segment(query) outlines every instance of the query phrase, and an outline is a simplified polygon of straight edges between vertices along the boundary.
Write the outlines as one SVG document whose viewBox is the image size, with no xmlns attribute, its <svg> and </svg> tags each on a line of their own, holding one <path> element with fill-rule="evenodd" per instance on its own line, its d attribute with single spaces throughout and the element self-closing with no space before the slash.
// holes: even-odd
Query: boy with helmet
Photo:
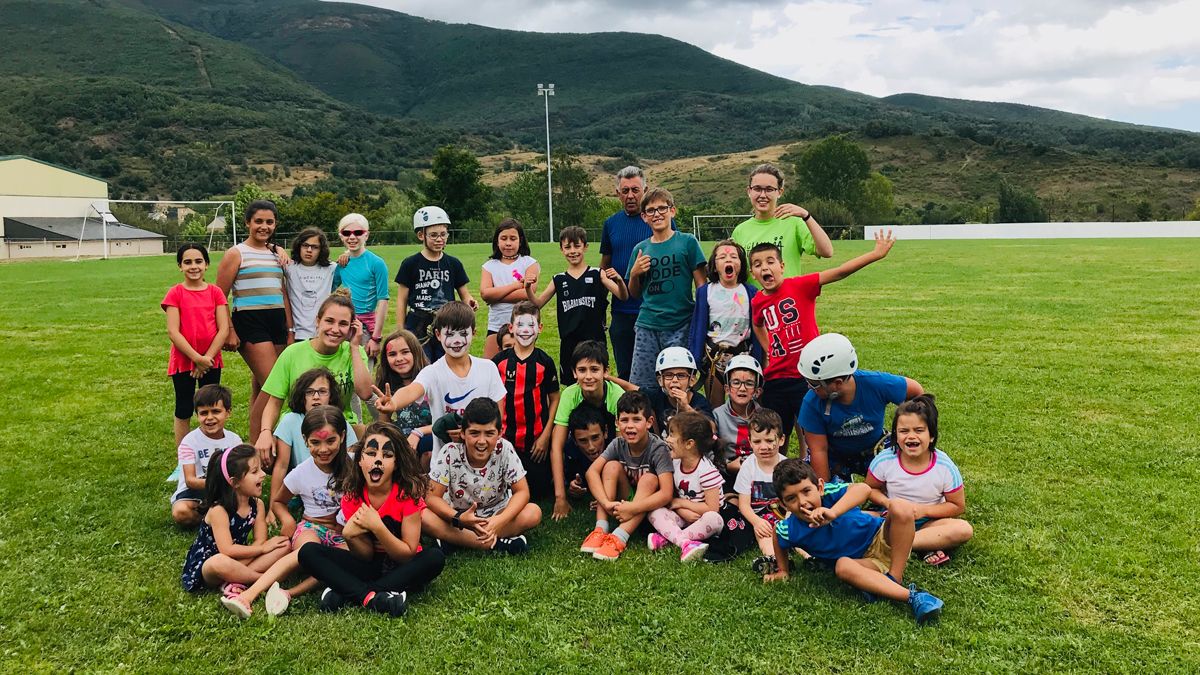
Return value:
<svg viewBox="0 0 1200 675">
<path fill-rule="evenodd" d="M 694 410 L 713 420 L 713 411 L 710 403 L 705 396 L 694 390 L 700 375 L 694 356 L 685 346 L 667 347 L 661 351 L 655 361 L 656 378 L 658 385 L 644 390 L 649 399 L 654 410 L 655 424 L 660 435 L 666 435 L 669 421 L 676 413 L 688 410 Z"/>
<path fill-rule="evenodd" d="M 898 404 L 924 393 L 922 386 L 913 379 L 893 374 L 859 369 L 856 350 L 846 336 L 836 333 L 829 333 L 813 338 L 800 352 L 798 369 L 810 388 L 802 402 L 798 419 L 811 455 L 811 465 L 819 478 L 828 482 L 835 475 L 848 482 L 852 474 L 865 475 L 877 445 L 885 438 L 885 411 L 888 403 Z"/>
<path fill-rule="evenodd" d="M 756 400 L 760 393 L 763 381 L 761 365 L 753 356 L 743 354 L 732 357 L 724 372 L 725 403 L 713 410 L 713 415 L 717 425 L 717 433 L 724 456 L 724 465 L 728 476 L 736 476 L 743 459 L 751 454 L 749 419 L 759 407 Z"/>
<path fill-rule="evenodd" d="M 469 278 L 461 262 L 444 252 L 448 240 L 450 220 L 447 213 L 438 206 L 427 206 L 415 211 L 412 225 L 423 248 L 403 261 L 395 278 L 397 285 L 397 327 L 408 329 L 417 335 L 431 363 L 444 354 L 438 340 L 430 340 L 429 329 L 436 311 L 455 298 L 456 290 L 461 300 L 475 310 L 479 307 L 469 290 Z"/>
</svg>

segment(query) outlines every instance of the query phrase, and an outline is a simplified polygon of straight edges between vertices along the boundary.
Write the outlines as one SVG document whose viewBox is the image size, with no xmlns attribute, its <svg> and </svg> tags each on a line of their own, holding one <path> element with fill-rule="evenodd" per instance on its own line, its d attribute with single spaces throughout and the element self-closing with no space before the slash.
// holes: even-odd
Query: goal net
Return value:
<svg viewBox="0 0 1200 675">
<path fill-rule="evenodd" d="M 237 219 L 232 201 L 101 200 L 92 204 L 80 227 L 76 260 L 86 257 L 107 257 L 131 253 L 171 252 L 183 241 L 203 243 L 211 250 L 224 250 L 237 241 Z M 148 233 L 161 236 L 152 238 Z"/>
</svg>

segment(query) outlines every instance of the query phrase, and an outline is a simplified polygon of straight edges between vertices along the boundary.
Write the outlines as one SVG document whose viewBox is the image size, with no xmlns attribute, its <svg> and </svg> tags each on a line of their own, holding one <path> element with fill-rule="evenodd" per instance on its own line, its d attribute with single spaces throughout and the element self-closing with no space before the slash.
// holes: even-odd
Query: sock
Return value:
<svg viewBox="0 0 1200 675">
<path fill-rule="evenodd" d="M 597 519 L 595 527 L 603 532 L 608 533 L 610 530 L 609 522 L 607 520 L 603 520 Z"/>
<path fill-rule="evenodd" d="M 630 536 L 624 529 L 620 528 L 615 530 L 614 534 L 623 544 L 627 544 Z"/>
</svg>

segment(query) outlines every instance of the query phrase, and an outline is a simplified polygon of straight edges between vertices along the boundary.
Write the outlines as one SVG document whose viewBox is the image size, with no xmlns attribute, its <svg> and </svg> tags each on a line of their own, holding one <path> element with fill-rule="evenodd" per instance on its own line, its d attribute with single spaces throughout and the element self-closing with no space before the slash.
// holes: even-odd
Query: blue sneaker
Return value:
<svg viewBox="0 0 1200 675">
<path fill-rule="evenodd" d="M 862 597 L 865 603 L 870 604 L 875 602 L 878 600 L 878 596 L 868 591 L 861 591 Z M 895 580 L 889 573 L 885 573 L 886 577 L 894 582 Z"/>
<path fill-rule="evenodd" d="M 919 625 L 938 619 L 944 604 L 942 600 L 925 591 L 918 590 L 914 584 L 909 586 L 909 602 L 916 620 Z"/>
</svg>

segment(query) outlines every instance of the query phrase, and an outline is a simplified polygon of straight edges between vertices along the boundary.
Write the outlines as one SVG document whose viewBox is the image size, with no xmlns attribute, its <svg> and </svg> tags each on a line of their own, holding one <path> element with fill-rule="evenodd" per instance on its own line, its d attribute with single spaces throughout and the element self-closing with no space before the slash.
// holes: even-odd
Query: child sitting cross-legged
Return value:
<svg viewBox="0 0 1200 675">
<path fill-rule="evenodd" d="M 657 531 L 648 535 L 648 547 L 654 552 L 671 543 L 681 548 L 681 563 L 702 560 L 709 544 L 702 542 L 722 532 L 723 520 L 719 512 L 723 479 L 719 471 L 704 455 L 711 453 L 715 442 L 711 421 L 696 411 L 684 411 L 674 416 L 669 424 L 667 440 L 674 467 L 674 497 L 666 507 L 655 509 L 648 517 Z"/>
<path fill-rule="evenodd" d="M 421 521 L 426 532 L 440 541 L 444 548 L 461 547 L 516 554 L 528 552 L 528 543 L 523 533 L 539 524 L 542 516 L 540 507 L 529 502 L 530 495 L 523 465 L 512 445 L 501 437 L 500 409 L 492 399 L 478 398 L 469 403 L 462 414 L 462 441 L 447 444 L 434 454 L 430 470 L 430 484 Z"/>
<path fill-rule="evenodd" d="M 596 527 L 583 542 L 580 550 L 600 560 L 616 560 L 627 546 L 629 538 L 650 512 L 668 505 L 674 495 L 674 467 L 667 444 L 650 433 L 655 418 L 649 400 L 640 390 L 623 393 L 617 404 L 617 436 L 591 465 L 586 474 L 587 483 L 596 503 Z M 613 532 L 609 533 L 609 518 L 615 518 L 620 524 Z"/>
<path fill-rule="evenodd" d="M 753 530 L 762 554 L 752 562 L 752 569 L 759 574 L 771 571 L 775 565 L 773 543 L 775 526 L 783 516 L 772 481 L 773 470 L 785 458 L 779 453 L 786 440 L 782 430 L 782 421 L 777 413 L 767 408 L 759 408 L 749 420 L 751 455 L 743 459 L 734 484 L 734 490 L 737 494 L 739 511 Z"/>
<path fill-rule="evenodd" d="M 789 575 L 788 549 L 800 546 L 817 559 L 834 563 L 837 577 L 862 592 L 865 600 L 872 602 L 880 597 L 909 604 L 918 623 L 925 623 L 939 617 L 944 602 L 911 584 L 907 589 L 901 584 L 915 534 L 913 504 L 897 498 L 892 499 L 885 519 L 861 510 L 860 506 L 870 495 L 871 487 L 864 483 L 855 483 L 826 494 L 824 480 L 818 478 L 811 466 L 799 459 L 787 459 L 775 468 L 773 479 L 775 489 L 790 515 L 776 526 L 774 546 L 779 571 L 764 575 L 764 582 L 786 580 Z"/>
</svg>

